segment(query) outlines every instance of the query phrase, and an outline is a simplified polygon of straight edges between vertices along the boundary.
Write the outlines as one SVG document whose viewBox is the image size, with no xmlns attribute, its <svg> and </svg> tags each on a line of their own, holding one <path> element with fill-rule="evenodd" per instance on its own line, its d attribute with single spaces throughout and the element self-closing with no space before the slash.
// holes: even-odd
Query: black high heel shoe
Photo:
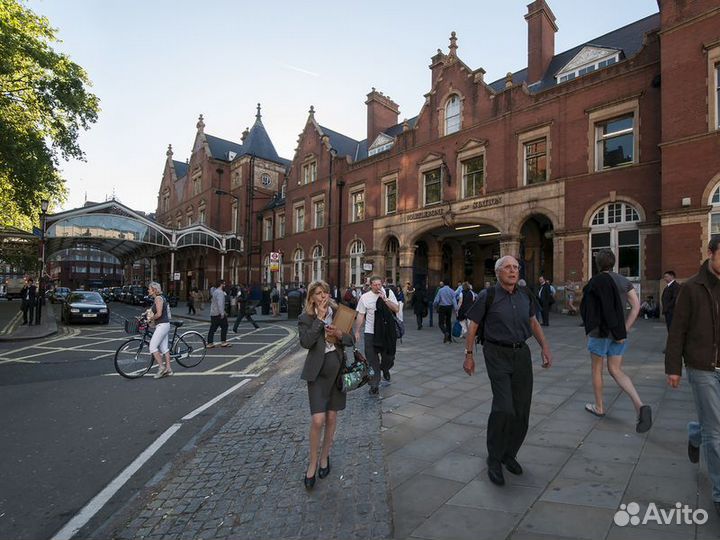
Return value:
<svg viewBox="0 0 720 540">
<path fill-rule="evenodd" d="M 327 467 L 323 468 L 324 467 L 320 467 L 318 471 L 318 475 L 320 479 L 323 479 L 329 475 L 331 467 L 330 463 L 330 459 L 328 455 L 328 458 Z"/>
<path fill-rule="evenodd" d="M 315 474 L 311 477 L 307 477 L 307 475 L 305 472 L 304 476 L 304 485 L 307 490 L 312 490 L 316 482 L 316 478 L 318 473 L 316 468 L 316 470 Z"/>
</svg>

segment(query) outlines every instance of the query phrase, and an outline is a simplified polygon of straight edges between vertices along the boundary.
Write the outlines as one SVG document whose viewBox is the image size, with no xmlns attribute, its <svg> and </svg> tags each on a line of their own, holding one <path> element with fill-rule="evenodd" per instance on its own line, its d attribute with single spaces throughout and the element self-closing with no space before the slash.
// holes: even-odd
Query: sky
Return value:
<svg viewBox="0 0 720 540">
<path fill-rule="evenodd" d="M 199 114 L 203 114 L 207 133 L 239 143 L 242 131 L 254 122 L 257 102 L 262 104 L 262 120 L 280 156 L 292 160 L 298 137 L 307 120 L 309 107 L 313 104 L 319 124 L 359 140 L 366 138 L 366 95 L 373 86 L 400 105 L 400 120 L 417 115 L 430 88 L 430 59 L 439 47 L 447 53 L 451 31 L 457 32 L 458 56 L 472 69 L 485 68 L 488 83 L 527 66 L 527 24 L 524 18 L 529 0 L 459 0 L 447 3 L 412 0 L 348 2 L 321 0 L 309 3 L 286 0 L 247 1 L 209 0 L 194 2 L 183 0 L 28 0 L 29 9 L 48 17 L 63 43 L 54 46 L 85 68 L 102 103 L 98 122 L 79 137 L 87 160 L 63 163 L 62 172 L 70 192 L 63 209 L 79 207 L 86 201 L 103 201 L 113 196 L 133 209 L 150 212 L 156 208 L 168 144 L 172 144 L 176 161 L 189 158 Z M 546 0 L 557 18 L 556 54 L 659 11 L 656 0 L 606 0 L 599 2 L 568 0 Z"/>
</svg>

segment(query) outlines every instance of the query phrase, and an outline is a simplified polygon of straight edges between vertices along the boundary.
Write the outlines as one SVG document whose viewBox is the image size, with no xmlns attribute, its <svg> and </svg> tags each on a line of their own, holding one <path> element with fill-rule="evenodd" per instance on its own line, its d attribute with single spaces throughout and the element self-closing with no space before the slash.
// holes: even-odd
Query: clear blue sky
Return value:
<svg viewBox="0 0 720 540">
<path fill-rule="evenodd" d="M 177 161 L 189 157 L 199 113 L 204 115 L 207 133 L 239 142 L 242 131 L 254 121 L 256 103 L 263 103 L 263 121 L 280 155 L 291 160 L 311 103 L 321 124 L 357 139 L 365 139 L 365 96 L 374 86 L 400 104 L 400 119 L 417 115 L 430 84 L 429 59 L 439 47 L 447 53 L 450 31 L 457 31 L 460 58 L 472 69 L 484 67 L 488 82 L 527 66 L 527 26 L 524 17 L 529 0 L 460 0 L 446 4 L 422 0 L 387 2 L 342 2 L 322 0 L 309 3 L 285 0 L 254 2 L 222 0 L 201 2 L 157 0 L 30 0 L 27 5 L 36 12 L 47 16 L 63 41 L 58 47 L 88 71 L 102 108 L 98 122 L 79 139 L 88 161 L 63 164 L 63 173 L 70 191 L 66 208 L 78 207 L 86 200 L 101 201 L 112 194 L 132 208 L 154 212 L 168 143 L 172 143 Z M 599 2 L 568 0 L 547 0 L 557 18 L 556 53 L 657 12 L 657 0 L 606 0 Z"/>
</svg>

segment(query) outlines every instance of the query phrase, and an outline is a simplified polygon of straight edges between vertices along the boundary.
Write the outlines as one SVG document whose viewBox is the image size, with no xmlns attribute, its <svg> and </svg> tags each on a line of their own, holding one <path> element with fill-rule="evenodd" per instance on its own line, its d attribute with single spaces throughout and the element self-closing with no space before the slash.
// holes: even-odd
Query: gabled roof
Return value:
<svg viewBox="0 0 720 540">
<path fill-rule="evenodd" d="M 250 130 L 244 142 L 242 149 L 242 153 L 251 155 L 274 162 L 280 162 L 281 159 L 277 153 L 272 142 L 259 117 L 258 117 Z"/>
<path fill-rule="evenodd" d="M 339 155 L 349 156 L 353 161 L 357 161 L 358 157 L 359 149 L 361 142 L 323 126 L 319 126 L 323 134 L 329 136 L 331 147 L 337 151 Z"/>
<path fill-rule="evenodd" d="M 243 151 L 243 145 L 230 141 L 225 140 L 208 134 L 204 134 L 210 149 L 211 157 L 221 160 L 228 161 L 232 161 L 233 157 L 231 159 L 229 152 L 233 152 L 236 156 L 241 154 Z"/>
<path fill-rule="evenodd" d="M 626 58 L 632 57 L 641 49 L 645 34 L 660 28 L 660 15 L 656 13 L 608 33 L 602 36 L 595 38 L 554 56 L 542 79 L 529 87 L 531 92 L 538 92 L 557 85 L 555 75 L 560 71 L 586 46 L 594 46 L 604 48 L 612 48 L 621 50 Z M 513 83 L 527 83 L 527 68 L 513 73 Z M 493 82 L 489 86 L 496 92 L 501 92 L 505 87 L 505 77 Z"/>
<path fill-rule="evenodd" d="M 173 165 L 176 173 L 176 177 L 179 179 L 186 176 L 188 169 L 188 165 L 187 163 L 175 160 L 172 160 Z"/>
</svg>

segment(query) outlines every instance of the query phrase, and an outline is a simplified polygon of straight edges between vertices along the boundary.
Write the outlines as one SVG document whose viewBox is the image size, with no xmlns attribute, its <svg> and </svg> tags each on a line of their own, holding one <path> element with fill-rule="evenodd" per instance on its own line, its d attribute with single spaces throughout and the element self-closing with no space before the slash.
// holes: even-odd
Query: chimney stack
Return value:
<svg viewBox="0 0 720 540">
<path fill-rule="evenodd" d="M 555 23 L 555 17 L 552 11 L 544 0 L 537 0 L 527 5 L 528 12 L 525 16 L 528 26 L 528 72 L 527 83 L 532 84 L 541 80 L 547 69 L 554 55 L 554 45 L 555 33 L 559 29 Z"/>
<path fill-rule="evenodd" d="M 388 97 L 372 87 L 372 91 L 368 94 L 366 103 L 367 107 L 367 137 L 368 145 L 370 145 L 380 133 L 397 124 L 399 113 L 399 106 Z"/>
</svg>

